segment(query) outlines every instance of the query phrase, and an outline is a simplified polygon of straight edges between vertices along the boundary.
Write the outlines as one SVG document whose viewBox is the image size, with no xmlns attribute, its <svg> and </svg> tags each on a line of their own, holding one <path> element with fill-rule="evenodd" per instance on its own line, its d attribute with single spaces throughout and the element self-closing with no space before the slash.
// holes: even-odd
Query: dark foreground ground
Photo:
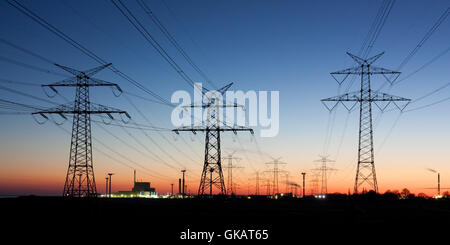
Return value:
<svg viewBox="0 0 450 245">
<path fill-rule="evenodd" d="M 356 198 L 304 199 L 227 199 L 75 199 L 52 197 L 20 197 L 0 199 L 0 206 L 2 214 L 3 234 L 8 234 L 9 229 L 31 236 L 44 238 L 51 237 L 55 234 L 62 235 L 71 240 L 88 235 L 99 238 L 131 238 L 141 238 L 147 241 L 142 244 L 182 244 L 238 244 L 292 244 L 279 241 L 303 241 L 304 239 L 357 241 L 355 235 L 362 235 L 371 240 L 394 236 L 404 238 L 448 235 L 450 220 L 450 200 L 427 200 L 423 199 L 403 200 L 393 200 L 376 197 Z M 211 243 L 206 240 L 182 240 L 181 235 L 188 230 L 192 232 L 215 232 Z M 446 235 L 431 229 L 447 230 Z M 263 230 L 267 230 L 268 239 L 264 239 Z M 249 230 L 259 230 L 259 235 Z M 228 229 L 233 231 L 225 234 Z"/>
</svg>

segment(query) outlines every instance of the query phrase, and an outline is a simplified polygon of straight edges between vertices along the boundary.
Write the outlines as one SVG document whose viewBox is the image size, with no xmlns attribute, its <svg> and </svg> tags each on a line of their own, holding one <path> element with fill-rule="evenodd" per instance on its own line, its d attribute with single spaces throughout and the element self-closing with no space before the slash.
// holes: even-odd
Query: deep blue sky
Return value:
<svg viewBox="0 0 450 245">
<path fill-rule="evenodd" d="M 159 0 L 147 1 L 153 11 L 196 63 L 218 86 L 233 81 L 235 90 L 280 90 L 280 132 L 278 138 L 258 139 L 261 149 L 273 156 L 283 156 L 291 171 L 310 168 L 317 154 L 323 153 L 329 114 L 319 99 L 336 95 L 338 86 L 328 73 L 348 67 L 353 64 L 345 52 L 358 52 L 382 1 L 178 1 L 164 0 L 168 8 Z M 28 7 L 95 53 L 138 81 L 169 100 L 175 90 L 192 90 L 123 17 L 109 1 L 64 1 L 21 1 Z M 449 162 L 450 155 L 442 152 L 449 147 L 449 129 L 448 102 L 434 107 L 404 114 L 391 134 L 388 133 L 399 113 L 393 112 L 384 114 L 377 125 L 375 140 L 377 146 L 389 135 L 379 159 L 400 159 L 405 155 L 417 159 L 422 157 L 408 155 L 411 150 L 422 149 L 421 141 L 430 142 L 429 154 L 439 156 Z M 393 69 L 397 67 L 449 5 L 449 1 L 397 1 L 371 53 L 386 52 L 376 65 Z M 98 64 L 2 1 L 0 5 L 0 36 L 64 65 L 80 69 L 88 69 Z M 11 147 L 15 153 L 38 146 L 43 139 L 68 142 L 68 135 L 63 135 L 50 123 L 43 126 L 36 125 L 30 116 L 1 116 L 1 149 L 7 152 Z M 343 131 L 347 113 L 340 109 L 336 115 L 331 143 L 325 151 L 338 160 L 335 167 L 341 169 L 341 177 L 351 184 L 356 155 L 357 125 L 357 113 L 352 113 L 349 118 L 347 129 Z M 389 93 L 413 99 L 449 82 L 449 55 L 447 54 L 424 70 L 390 89 Z M 449 47 L 450 35 L 449 20 L 447 19 L 401 72 L 409 73 Z M 61 77 L 41 73 L 0 62 L 0 78 L 37 83 L 57 82 Z M 125 1 L 127 5 L 194 80 L 202 82 L 201 78 L 184 62 L 134 1 Z M 92 94 L 92 101 L 128 110 L 139 123 L 146 123 L 123 98 L 114 98 L 109 89 L 95 88 Z M 155 125 L 169 128 L 171 108 L 134 99 Z M 0 45 L 0 55 L 48 69 L 58 69 L 4 45 Z M 96 77 L 119 83 L 124 90 L 148 96 L 109 71 L 104 71 Z M 48 106 L 40 102 L 0 90 L 0 98 Z M 446 97 L 449 89 L 411 106 L 411 108 Z M 13 87 L 41 97 L 46 97 L 40 88 Z M 61 151 L 59 160 L 65 161 L 68 149 L 67 144 L 60 144 L 55 151 Z M 383 82 L 382 77 L 373 79 L 374 88 L 378 88 Z M 414 168 L 433 165 L 419 161 Z M 66 97 L 73 96 L 73 90 L 64 89 Z M 398 168 L 411 164 L 406 161 L 394 166 Z M 249 153 L 252 161 L 263 161 Z M 98 138 L 106 137 L 99 128 Z M 48 152 L 52 152 L 52 146 L 45 146 Z M 385 170 L 393 167 L 386 163 Z M 201 156 L 201 144 L 197 145 Z M 341 135 L 344 135 L 340 149 Z M 264 170 L 265 166 L 255 168 Z M 64 126 L 70 128 L 70 122 Z"/>
</svg>

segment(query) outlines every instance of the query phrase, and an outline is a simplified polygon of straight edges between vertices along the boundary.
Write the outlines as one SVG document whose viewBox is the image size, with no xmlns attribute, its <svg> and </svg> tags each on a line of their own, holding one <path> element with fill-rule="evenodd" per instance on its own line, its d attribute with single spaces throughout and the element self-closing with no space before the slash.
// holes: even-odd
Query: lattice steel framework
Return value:
<svg viewBox="0 0 450 245">
<path fill-rule="evenodd" d="M 198 191 L 198 196 L 203 196 L 206 194 L 213 195 L 213 187 L 217 187 L 219 195 L 226 195 L 227 191 L 225 186 L 222 167 L 220 132 L 231 131 L 236 134 L 239 131 L 250 131 L 253 135 L 253 131 L 252 129 L 240 126 L 228 126 L 223 122 L 220 121 L 220 108 L 229 107 L 240 107 L 240 105 L 234 104 L 227 105 L 219 103 L 218 98 L 222 98 L 222 96 L 217 97 L 213 96 L 209 96 L 207 102 L 200 105 L 194 105 L 187 106 L 192 108 L 199 107 L 207 110 L 206 126 L 196 126 L 182 127 L 172 130 L 177 134 L 181 131 L 189 131 L 195 134 L 198 132 L 206 132 L 205 141 L 205 149 L 204 164 Z M 218 95 L 222 95 L 231 87 L 232 83 L 227 85 L 216 91 Z"/>
<path fill-rule="evenodd" d="M 281 157 L 278 158 L 272 160 L 274 161 L 268 162 L 266 164 L 275 166 L 273 168 L 273 169 L 265 171 L 273 174 L 273 194 L 275 195 L 279 193 L 279 189 L 278 174 L 281 172 L 287 172 L 283 170 L 278 169 L 280 164 L 284 165 L 287 164 L 287 163 L 280 161 Z"/>
<path fill-rule="evenodd" d="M 312 169 L 315 170 L 320 171 L 321 179 L 321 194 L 328 194 L 328 184 L 327 186 L 328 178 L 328 174 L 327 176 L 328 171 L 332 171 L 336 170 L 336 169 L 328 167 L 327 164 L 329 162 L 336 162 L 333 160 L 328 159 L 328 156 L 319 155 L 320 159 L 313 161 L 316 162 L 320 162 L 321 164 L 322 165 L 318 168 Z"/>
<path fill-rule="evenodd" d="M 234 190 L 235 190 L 233 187 L 233 169 L 235 169 L 244 168 L 240 166 L 233 165 L 233 160 L 236 161 L 240 160 L 240 158 L 236 157 L 233 156 L 235 152 L 235 151 L 227 155 L 223 160 L 228 160 L 228 164 L 223 168 L 226 168 L 228 170 L 227 177 L 227 183 L 228 187 L 227 188 L 227 192 L 229 195 L 233 195 L 235 193 Z"/>
<path fill-rule="evenodd" d="M 361 58 L 349 53 L 347 53 L 358 65 L 358 66 L 331 73 L 334 79 L 340 84 L 350 75 L 359 75 L 361 78 L 360 91 L 345 94 L 325 99 L 321 99 L 325 106 L 331 111 L 341 102 L 350 112 L 358 102 L 360 106 L 359 136 L 357 169 L 354 188 L 354 192 L 358 194 L 358 188 L 365 184 L 378 193 L 378 186 L 375 169 L 374 158 L 373 137 L 372 114 L 372 102 L 382 111 L 387 108 L 389 104 L 393 103 L 401 112 L 406 107 L 410 100 L 405 98 L 400 97 L 378 92 L 371 89 L 371 75 L 380 74 L 392 85 L 401 73 L 383 68 L 372 66 L 373 63 L 385 53 L 383 52 L 368 59 Z M 325 103 L 330 102 L 334 103 L 331 107 Z M 349 106 L 342 102 L 350 102 Z M 342 79 L 338 79 L 338 76 L 342 76 Z M 403 106 L 399 102 L 404 102 Z"/>
<path fill-rule="evenodd" d="M 97 79 L 90 77 L 112 64 L 107 64 L 85 71 L 79 71 L 65 66 L 57 65 L 60 68 L 76 76 L 56 83 L 41 85 L 47 87 L 57 93 L 56 87 L 76 87 L 76 94 L 74 103 L 63 104 L 53 108 L 40 111 L 32 114 L 38 114 L 48 120 L 47 114 L 57 114 L 66 119 L 65 114 L 73 114 L 73 121 L 70 151 L 69 163 L 63 192 L 63 196 L 78 197 L 90 197 L 97 196 L 97 192 L 94 174 L 92 151 L 91 126 L 91 114 L 105 114 L 114 119 L 112 114 L 125 114 L 129 119 L 130 117 L 127 112 L 108 107 L 90 102 L 89 87 L 94 86 L 113 86 L 120 92 L 122 91 L 117 84 Z"/>
</svg>

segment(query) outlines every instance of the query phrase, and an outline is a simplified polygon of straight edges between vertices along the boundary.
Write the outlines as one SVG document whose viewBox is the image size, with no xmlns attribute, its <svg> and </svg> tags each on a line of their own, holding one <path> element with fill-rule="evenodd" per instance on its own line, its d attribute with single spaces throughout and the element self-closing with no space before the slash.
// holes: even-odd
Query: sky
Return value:
<svg viewBox="0 0 450 245">
<path fill-rule="evenodd" d="M 245 194 L 255 192 L 255 174 L 258 170 L 264 178 L 270 178 L 268 162 L 280 157 L 286 164 L 280 167 L 289 173 L 289 181 L 299 183 L 303 170 L 311 180 L 320 153 L 334 160 L 328 182 L 328 192 L 345 192 L 353 188 L 357 161 L 358 127 L 358 109 L 350 113 L 341 106 L 331 113 L 319 101 L 347 91 L 358 91 L 358 82 L 350 86 L 350 78 L 340 87 L 328 73 L 350 67 L 354 64 L 345 52 L 358 53 L 383 1 L 215 1 L 145 0 L 149 7 L 197 65 L 219 87 L 233 81 L 232 90 L 280 91 L 280 128 L 277 137 L 263 138 L 259 136 L 260 127 L 255 127 L 255 138 L 244 132 L 234 136 L 230 132 L 222 135 L 222 156 L 233 152 L 240 169 L 234 169 L 233 176 L 238 193 Z M 450 56 L 446 53 L 424 69 L 394 86 L 383 86 L 383 92 L 412 99 L 409 109 L 420 108 L 409 112 L 373 110 L 375 164 L 380 192 L 407 188 L 415 193 L 435 194 L 436 176 L 425 168 L 435 169 L 441 173 L 441 187 L 450 187 L 450 130 L 449 101 L 421 109 L 420 107 L 447 98 L 449 87 L 418 101 L 413 100 L 449 83 Z M 106 173 L 114 172 L 112 191 L 131 189 L 133 169 L 137 170 L 138 179 L 151 182 L 159 193 L 169 193 L 171 182 L 176 186 L 182 168 L 186 168 L 188 192 L 196 193 L 203 164 L 204 134 L 193 135 L 187 132 L 177 135 L 172 132 L 170 117 L 173 108 L 136 97 L 114 96 L 110 88 L 91 88 L 91 101 L 128 111 L 135 123 L 160 127 L 162 131 L 146 131 L 147 135 L 136 129 L 128 129 L 96 122 L 92 124 L 94 168 L 98 191 L 104 193 Z M 131 25 L 109 1 L 55 1 L 19 1 L 78 42 L 134 79 L 169 101 L 175 91 L 184 90 L 192 94 L 193 90 Z M 60 127 L 51 121 L 39 125 L 31 115 L 0 115 L 0 195 L 61 195 L 68 164 L 71 123 L 68 119 Z M 369 55 L 385 52 L 375 65 L 395 70 L 449 6 L 449 1 L 415 1 L 397 0 L 394 5 Z M 0 4 L 0 37 L 63 65 L 82 70 L 98 66 L 96 62 L 40 26 L 2 0 Z M 0 79 L 29 83 L 37 86 L 1 82 L 0 85 L 60 103 L 66 102 L 60 95 L 49 99 L 39 85 L 63 80 L 67 73 L 48 63 L 0 43 Z M 450 37 L 450 20 L 446 19 L 401 71 L 401 77 L 411 73 L 448 48 Z M 135 1 L 125 1 L 127 5 L 166 51 L 194 81 L 206 83 L 171 45 Z M 155 99 L 107 69 L 94 77 L 119 84 L 123 90 L 151 100 Z M 50 108 L 49 103 L 0 89 L 0 98 Z M 5 58 L 62 74 L 48 73 L 6 62 Z M 73 100 L 75 92 L 72 88 L 60 88 L 62 96 Z M 383 77 L 373 76 L 372 81 L 373 88 L 379 88 L 384 82 Z M 280 189 L 284 188 L 285 175 L 280 176 Z M 137 106 L 145 118 L 130 104 L 127 97 Z M 55 116 L 54 120 L 60 123 L 62 118 Z M 101 122 L 102 118 L 92 117 Z"/>
</svg>

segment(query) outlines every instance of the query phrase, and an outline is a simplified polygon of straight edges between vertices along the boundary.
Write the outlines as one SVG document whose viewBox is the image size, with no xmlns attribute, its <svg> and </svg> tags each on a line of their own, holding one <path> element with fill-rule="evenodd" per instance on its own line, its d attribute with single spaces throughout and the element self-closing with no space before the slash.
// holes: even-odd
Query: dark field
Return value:
<svg viewBox="0 0 450 245">
<path fill-rule="evenodd" d="M 173 244 L 184 244 L 188 241 L 179 239 L 182 231 L 208 231 L 223 235 L 213 239 L 211 244 L 236 244 L 237 240 L 224 239 L 224 231 L 229 230 L 268 230 L 268 240 L 248 239 L 244 243 L 267 244 L 275 244 L 282 240 L 298 240 L 308 236 L 324 240 L 332 238 L 340 240 L 352 234 L 373 233 L 379 239 L 388 234 L 395 234 L 404 230 L 408 231 L 409 236 L 425 236 L 430 233 L 433 226 L 448 229 L 450 222 L 450 200 L 413 199 L 409 201 L 376 197 L 335 197 L 324 200 L 312 199 L 280 199 L 276 200 L 263 198 L 205 199 L 71 199 L 52 197 L 25 197 L 0 199 L 0 204 L 3 214 L 3 222 L 9 224 L 8 228 L 19 229 L 28 233 L 43 236 L 64 232 L 81 234 L 88 233 L 98 238 L 105 237 L 122 237 L 158 239 L 160 241 L 169 241 Z M 207 240 L 198 240 L 192 244 L 194 244 L 208 244 Z"/>
</svg>

